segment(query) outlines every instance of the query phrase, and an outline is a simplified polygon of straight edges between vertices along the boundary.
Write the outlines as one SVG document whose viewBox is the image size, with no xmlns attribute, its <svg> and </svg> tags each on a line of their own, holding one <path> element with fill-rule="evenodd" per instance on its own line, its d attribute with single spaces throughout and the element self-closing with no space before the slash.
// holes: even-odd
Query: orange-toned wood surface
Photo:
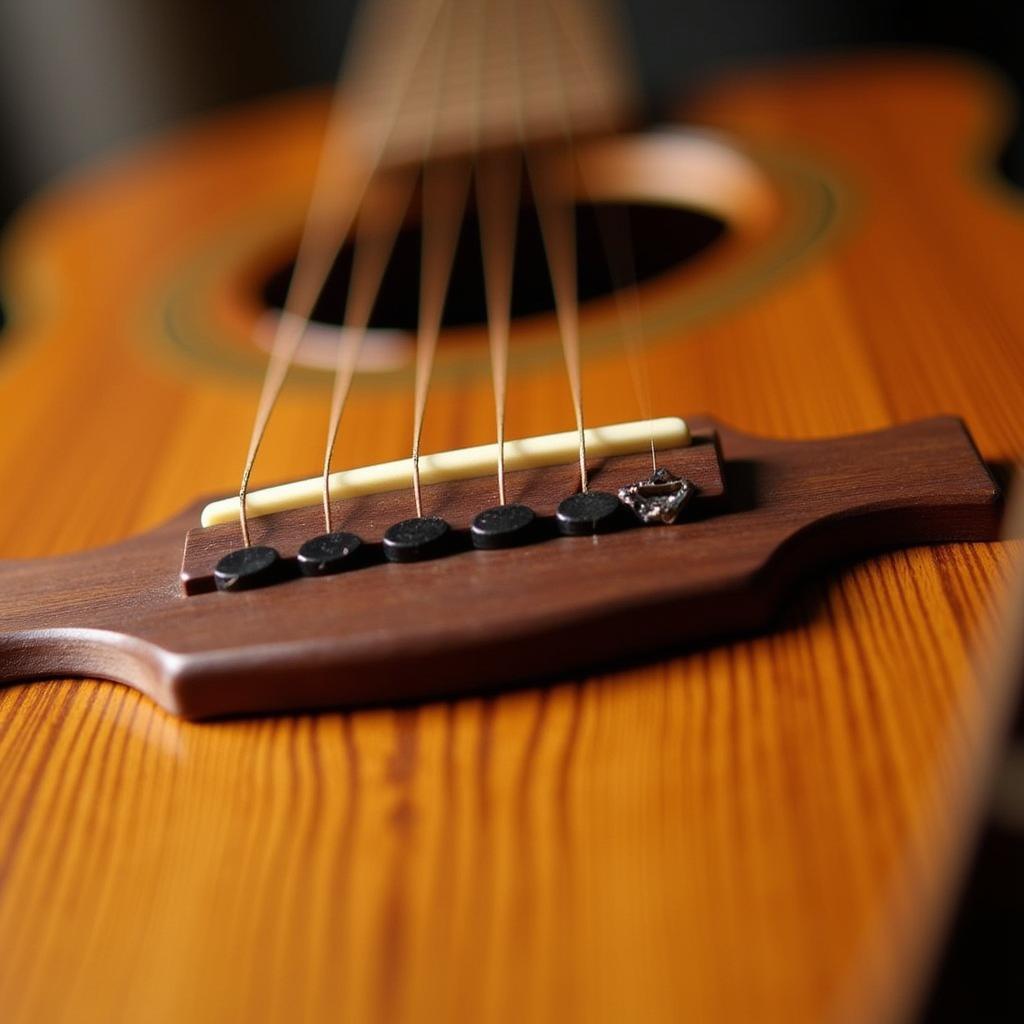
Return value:
<svg viewBox="0 0 1024 1024">
<path fill-rule="evenodd" d="M 0 693 L 0 1000 L 5 1021 L 546 1020 L 880 1021 L 905 1012 L 947 898 L 998 700 L 987 672 L 970 667 L 1016 552 L 1008 544 L 894 552 L 804 589 L 775 634 L 626 670 L 488 699 L 410 708 L 189 725 L 170 718 L 135 692 L 112 684 L 56 681 L 11 687 Z M 650 287 L 678 289 L 682 314 L 660 319 L 649 339 L 655 413 L 705 409 L 750 432 L 798 437 L 844 433 L 949 411 L 966 418 L 986 458 L 1005 463 L 1024 453 L 1023 207 L 988 169 L 1006 119 L 1005 98 L 981 71 L 949 60 L 888 57 L 762 74 L 712 92 L 688 114 L 746 139 L 756 159 L 820 167 L 833 213 L 817 241 L 711 303 L 699 272 Z M 265 259 L 268 222 L 293 229 L 316 149 L 321 103 L 301 97 L 219 120 L 53 187 L 11 227 L 3 254 L 3 293 L 10 320 L 0 348 L 0 555 L 22 557 L 98 544 L 156 523 L 197 495 L 234 487 L 256 397 L 254 376 L 169 339 L 168 293 L 182 278 L 213 283 L 189 339 L 250 330 L 252 311 L 206 261 L 211 237 Z M 485 442 L 493 422 L 488 378 L 459 357 L 484 339 L 462 331 L 430 401 L 424 448 Z M 361 379 L 339 445 L 338 465 L 400 456 L 412 427 L 407 374 Z M 329 391 L 309 373 L 285 397 L 257 473 L 262 481 L 316 473 Z M 566 429 L 572 416 L 558 360 L 542 358 L 554 329 L 545 319 L 528 328 L 539 355 L 518 365 L 512 381 L 509 435 Z M 632 418 L 621 351 L 594 345 L 584 365 L 588 412 L 594 422 Z"/>
</svg>

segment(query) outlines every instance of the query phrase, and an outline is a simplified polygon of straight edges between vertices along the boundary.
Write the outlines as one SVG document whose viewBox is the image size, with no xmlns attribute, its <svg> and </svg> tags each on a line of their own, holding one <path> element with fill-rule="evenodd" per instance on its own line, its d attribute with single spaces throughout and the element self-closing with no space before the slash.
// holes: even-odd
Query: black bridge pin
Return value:
<svg viewBox="0 0 1024 1024">
<path fill-rule="evenodd" d="M 234 592 L 262 587 L 275 583 L 282 577 L 283 562 L 277 550 L 268 546 L 251 546 L 233 551 L 221 558 L 214 569 L 214 580 L 218 590 Z"/>
<path fill-rule="evenodd" d="M 528 543 L 535 534 L 536 516 L 532 509 L 522 504 L 508 504 L 490 508 L 483 511 L 474 518 L 470 532 L 473 545 L 480 549 L 492 549 L 512 547 Z"/>
<path fill-rule="evenodd" d="M 574 494 L 563 500 L 559 505 L 556 512 L 556 520 L 559 531 L 565 535 L 590 535 L 611 531 L 619 525 L 622 504 L 616 495 L 600 491 L 588 491 Z"/>
<path fill-rule="evenodd" d="M 383 548 L 385 556 L 389 561 L 406 563 L 431 559 L 446 553 L 451 539 L 451 531 L 447 522 L 439 517 L 418 517 L 404 520 L 389 527 L 383 536 Z"/>
<path fill-rule="evenodd" d="M 303 543 L 297 554 L 297 561 L 301 573 L 306 576 L 320 576 L 336 574 L 359 566 L 363 560 L 365 549 L 361 538 L 353 533 L 340 531 L 318 535 Z"/>
</svg>

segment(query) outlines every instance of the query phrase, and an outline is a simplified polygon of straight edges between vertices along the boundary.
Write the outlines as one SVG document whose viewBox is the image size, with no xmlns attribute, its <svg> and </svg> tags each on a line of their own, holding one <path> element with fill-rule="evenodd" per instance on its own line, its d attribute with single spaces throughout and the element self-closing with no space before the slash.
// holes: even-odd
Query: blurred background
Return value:
<svg viewBox="0 0 1024 1024">
<path fill-rule="evenodd" d="M 5 143 L 0 151 L 0 219 L 41 182 L 84 159 L 199 112 L 268 92 L 332 80 L 340 60 L 357 0 L 0 0 L 0 119 Z M 882 45 L 938 46 L 975 52 L 998 67 L 1019 87 L 1024 84 L 1024 4 L 1017 0 L 975 0 L 968 4 L 934 3 L 927 0 L 626 0 L 624 6 L 652 112 L 713 76 L 758 60 L 808 51 Z M 1009 144 L 1003 165 L 1010 176 L 1024 182 L 1024 146 L 1016 138 Z"/>
<path fill-rule="evenodd" d="M 357 0 L 0 0 L 0 224 L 35 188 L 72 167 L 200 113 L 270 92 L 331 81 L 335 77 Z M 929 0 L 626 0 L 624 8 L 651 117 L 701 84 L 735 69 L 796 54 L 884 46 L 954 49 L 974 54 L 1001 71 L 1019 93 L 1024 87 L 1024 0 L 974 0 L 960 5 Z M 1024 1006 L 1023 977 L 1013 958 L 1024 916 L 1024 823 L 1017 786 L 1013 812 L 991 818 L 926 1015 L 928 1021 L 1003 1020 L 1008 1007 Z M 1024 136 L 1019 122 L 1002 155 L 1002 171 L 1024 186 Z M 1018 723 L 1017 773 L 1024 764 L 1024 720 Z"/>
</svg>

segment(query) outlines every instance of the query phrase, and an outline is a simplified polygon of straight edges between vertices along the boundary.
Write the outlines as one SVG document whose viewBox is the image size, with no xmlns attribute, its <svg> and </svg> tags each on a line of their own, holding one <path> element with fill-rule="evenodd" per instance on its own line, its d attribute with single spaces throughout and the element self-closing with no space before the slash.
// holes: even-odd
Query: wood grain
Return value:
<svg viewBox="0 0 1024 1024">
<path fill-rule="evenodd" d="M 124 686 L 60 681 L 9 687 L 0 694 L 0 1001 L 7 1021 L 537 1020 L 887 1020 L 912 998 L 975 796 L 979 756 L 994 733 L 992 677 L 971 665 L 1015 553 L 1006 545 L 946 547 L 889 554 L 805 588 L 776 633 L 659 662 L 499 697 L 387 710 L 194 725 L 175 720 Z M 841 435 L 948 412 L 965 417 L 986 460 L 1018 461 L 1024 451 L 1024 298 L 1017 273 L 1024 242 L 1019 200 L 984 174 L 1006 120 L 1006 99 L 983 73 L 954 61 L 895 57 L 769 72 L 713 90 L 688 114 L 743 139 L 757 159 L 809 159 L 842 183 L 830 193 L 839 213 L 833 235 L 712 316 L 650 330 L 654 411 L 705 408 L 749 433 L 791 438 Z M 300 98 L 222 118 L 54 187 L 15 222 L 4 247 L 4 294 L 10 319 L 0 364 L 1 552 L 19 558 L 109 543 L 167 518 L 190 496 L 232 490 L 255 398 L 253 383 L 170 349 L 160 311 L 165 285 L 214 233 L 298 211 L 314 157 L 320 101 Z M 408 391 L 364 378 L 352 398 L 338 466 L 400 456 L 411 426 Z M 266 481 L 315 473 L 328 392 L 308 382 L 292 390 L 274 423 L 260 471 Z M 492 413 L 486 376 L 442 376 L 427 417 L 426 449 L 489 441 Z M 556 364 L 519 367 L 510 393 L 510 435 L 565 429 L 572 413 Z M 586 359 L 584 384 L 593 421 L 624 420 L 624 357 L 605 346 Z M 237 325 L 252 304 L 215 290 L 215 325 Z"/>
</svg>

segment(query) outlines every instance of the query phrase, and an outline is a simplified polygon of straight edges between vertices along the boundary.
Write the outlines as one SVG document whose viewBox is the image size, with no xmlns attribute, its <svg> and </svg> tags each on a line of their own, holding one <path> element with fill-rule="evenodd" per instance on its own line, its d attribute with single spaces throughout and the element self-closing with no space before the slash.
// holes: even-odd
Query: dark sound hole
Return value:
<svg viewBox="0 0 1024 1024">
<path fill-rule="evenodd" d="M 580 298 L 582 302 L 610 294 L 623 285 L 631 257 L 613 256 L 619 263 L 611 264 L 604 237 L 619 245 L 630 239 L 637 281 L 645 281 L 692 259 L 715 243 L 726 231 L 723 221 L 690 209 L 637 204 L 605 204 L 599 209 L 589 204 L 576 207 Z M 371 327 L 412 331 L 416 328 L 421 237 L 418 226 L 412 225 L 401 231 L 374 310 Z M 536 212 L 526 207 L 520 214 L 514 278 L 513 317 L 524 317 L 553 310 L 553 296 Z M 445 326 L 477 325 L 487 322 L 477 219 L 470 214 L 465 221 L 456 253 L 444 317 Z M 334 324 L 342 322 L 352 259 L 351 247 L 346 246 L 339 254 L 314 313 L 314 320 Z M 289 264 L 273 274 L 263 289 L 266 304 L 281 309 L 294 264 Z"/>
</svg>

